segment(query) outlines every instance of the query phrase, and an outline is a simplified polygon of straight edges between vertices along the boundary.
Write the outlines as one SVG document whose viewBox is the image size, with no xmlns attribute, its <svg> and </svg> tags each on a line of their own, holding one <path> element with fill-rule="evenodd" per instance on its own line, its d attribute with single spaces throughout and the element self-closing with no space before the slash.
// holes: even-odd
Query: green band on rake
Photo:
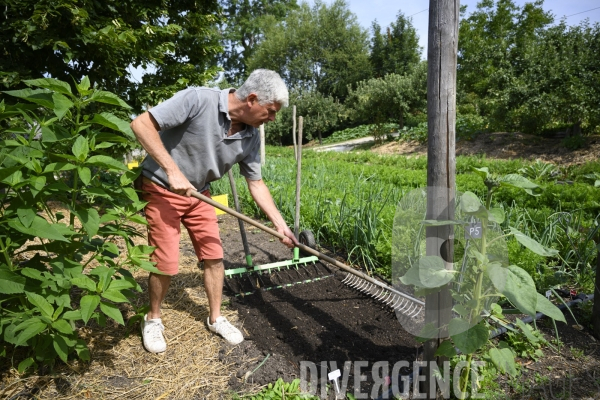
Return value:
<svg viewBox="0 0 600 400">
<path fill-rule="evenodd" d="M 272 263 L 259 266 L 255 266 L 252 268 L 244 268 L 246 267 L 225 270 L 225 277 L 230 277 L 236 275 L 240 275 L 252 272 L 261 272 L 273 270 L 273 269 L 280 270 L 284 268 L 297 268 L 308 264 L 317 262 L 319 259 L 315 256 L 310 256 L 308 257 L 300 258 L 289 260 Z"/>
</svg>

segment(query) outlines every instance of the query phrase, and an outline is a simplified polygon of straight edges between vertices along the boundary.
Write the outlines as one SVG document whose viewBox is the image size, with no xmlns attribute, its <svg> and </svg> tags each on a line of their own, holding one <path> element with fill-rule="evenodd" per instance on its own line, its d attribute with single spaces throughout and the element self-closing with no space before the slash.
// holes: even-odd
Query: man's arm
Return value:
<svg viewBox="0 0 600 400">
<path fill-rule="evenodd" d="M 158 132 L 160 128 L 153 116 L 150 113 L 146 112 L 132 121 L 131 127 L 137 139 L 143 147 L 165 172 L 168 178 L 171 191 L 189 197 L 191 192 L 197 190 L 182 173 L 170 155 L 165 148 L 161 140 Z"/>
<path fill-rule="evenodd" d="M 279 233 L 287 237 L 284 241 L 280 239 L 282 243 L 291 248 L 298 243 L 293 233 L 287 225 L 276 206 L 273 200 L 269 190 L 263 180 L 251 180 L 246 178 L 249 190 L 254 200 L 260 208 L 267 216 Z"/>
</svg>

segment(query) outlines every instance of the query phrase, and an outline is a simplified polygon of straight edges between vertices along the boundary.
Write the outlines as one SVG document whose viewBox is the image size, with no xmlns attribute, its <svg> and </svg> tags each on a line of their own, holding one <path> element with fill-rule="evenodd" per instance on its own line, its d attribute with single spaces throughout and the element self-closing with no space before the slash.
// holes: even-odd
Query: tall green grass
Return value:
<svg viewBox="0 0 600 400">
<path fill-rule="evenodd" d="M 403 195 L 412 189 L 427 185 L 426 157 L 383 156 L 369 153 L 320 153 L 304 150 L 301 195 L 301 228 L 314 231 L 317 242 L 347 256 L 349 261 L 384 276 L 390 276 L 392 225 L 396 206 Z M 499 191 L 494 198 L 494 203 L 504 208 L 507 215 L 506 221 L 547 246 L 553 246 L 561 251 L 561 257 L 553 260 L 539 259 L 516 243 L 509 243 L 510 262 L 523 264 L 547 286 L 560 284 L 562 280 L 590 280 L 587 266 L 593 261 L 589 239 L 586 244 L 587 256 L 583 257 L 573 252 L 573 244 L 584 239 L 572 237 L 574 228 L 586 238 L 600 213 L 600 189 L 592 187 L 581 175 L 600 170 L 600 163 L 590 163 L 563 171 L 554 181 L 544 183 L 546 189 L 541 196 L 535 197 L 508 189 Z M 295 206 L 295 163 L 292 149 L 277 147 L 268 147 L 263 177 L 286 221 L 292 226 Z M 491 160 L 484 157 L 459 157 L 457 159 L 457 190 L 463 192 L 469 190 L 483 197 L 486 188 L 479 177 L 469 172 L 471 167 L 488 167 L 490 171 L 500 174 L 514 173 L 532 164 L 521 160 Z M 235 173 L 244 213 L 263 217 L 251 197 L 236 168 Z M 230 193 L 227 178 L 212 184 L 212 193 Z M 567 213 L 574 216 L 570 227 L 556 223 L 557 213 Z M 560 184 L 568 180 L 573 184 Z"/>
</svg>

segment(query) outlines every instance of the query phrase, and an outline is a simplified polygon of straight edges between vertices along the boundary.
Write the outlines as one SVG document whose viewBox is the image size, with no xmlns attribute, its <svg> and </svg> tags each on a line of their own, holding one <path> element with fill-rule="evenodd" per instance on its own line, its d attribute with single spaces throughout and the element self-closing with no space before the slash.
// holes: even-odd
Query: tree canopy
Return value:
<svg viewBox="0 0 600 400">
<path fill-rule="evenodd" d="M 213 77 L 217 71 L 215 59 L 221 48 L 217 37 L 218 7 L 216 0 L 194 1 L 190 0 L 168 1 L 92 1 L 88 0 L 66 1 L 15 0 L 5 4 L 0 31 L 0 80 L 5 87 L 21 86 L 21 80 L 49 76 L 69 82 L 78 81 L 84 76 L 88 76 L 92 84 L 128 97 L 130 102 L 139 110 L 144 103 L 155 103 L 189 84 L 202 84 Z M 128 66 L 155 66 L 155 72 L 148 72 L 140 84 L 130 82 L 131 73 Z"/>
<path fill-rule="evenodd" d="M 223 12 L 223 17 L 220 29 L 221 33 L 221 42 L 223 46 L 223 51 L 219 56 L 220 63 L 224 70 L 224 76 L 228 82 L 234 84 L 241 83 L 247 75 L 247 63 L 253 54 L 256 47 L 263 37 L 265 18 L 268 16 L 276 21 L 282 21 L 291 10 L 297 9 L 296 0 L 220 0 Z"/>
<path fill-rule="evenodd" d="M 406 17 L 402 12 L 398 12 L 396 21 L 391 24 L 382 35 L 380 25 L 374 20 L 372 27 L 371 52 L 370 57 L 374 77 L 382 77 L 389 73 L 400 74 L 404 74 L 408 72 L 418 64 L 420 60 L 421 49 L 418 43 L 418 36 L 410 18 Z"/>
<path fill-rule="evenodd" d="M 358 23 L 354 14 L 348 9 L 348 5 L 342 0 L 337 0 L 329 6 L 321 1 L 316 0 L 312 8 L 306 3 L 302 3 L 298 10 L 292 11 L 284 21 L 277 21 L 272 17 L 265 28 L 264 40 L 258 44 L 254 54 L 248 62 L 249 69 L 268 68 L 279 72 L 290 87 L 305 90 L 316 90 L 323 94 L 343 99 L 347 94 L 348 86 L 371 76 L 371 70 L 368 58 L 368 34 Z"/>
</svg>

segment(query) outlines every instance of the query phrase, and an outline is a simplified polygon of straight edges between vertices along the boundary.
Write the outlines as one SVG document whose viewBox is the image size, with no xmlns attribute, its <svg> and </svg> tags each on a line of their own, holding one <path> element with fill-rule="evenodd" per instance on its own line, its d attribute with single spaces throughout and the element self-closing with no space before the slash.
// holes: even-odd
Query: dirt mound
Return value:
<svg viewBox="0 0 600 400">
<path fill-rule="evenodd" d="M 600 159 L 600 137 L 596 136 L 582 138 L 586 142 L 584 147 L 576 150 L 570 150 L 565 147 L 563 138 L 546 138 L 538 136 L 520 133 L 497 132 L 481 134 L 471 140 L 459 140 L 456 144 L 456 155 L 478 155 L 485 154 L 488 158 L 505 159 L 514 159 L 539 160 L 561 165 L 579 164 Z M 416 142 L 399 142 L 395 141 L 371 148 L 371 151 L 381 154 L 394 154 L 422 156 L 427 155 L 427 146 Z"/>
</svg>

